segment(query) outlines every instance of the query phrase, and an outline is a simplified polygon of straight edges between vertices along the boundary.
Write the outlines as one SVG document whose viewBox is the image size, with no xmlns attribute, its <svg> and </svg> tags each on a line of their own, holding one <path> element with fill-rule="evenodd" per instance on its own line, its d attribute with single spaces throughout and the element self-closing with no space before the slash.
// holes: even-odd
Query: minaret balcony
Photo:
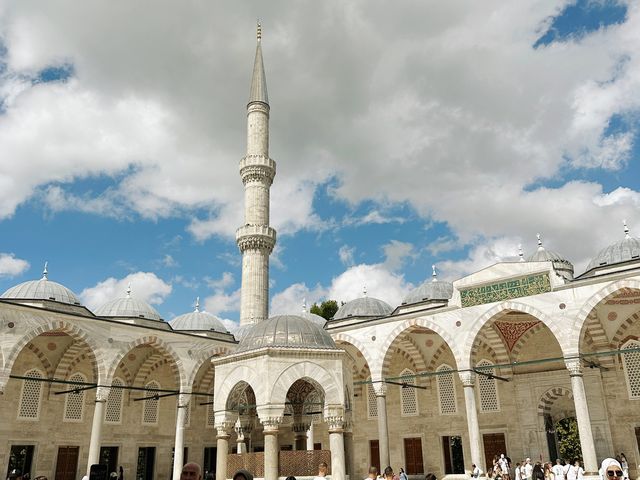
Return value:
<svg viewBox="0 0 640 480">
<path fill-rule="evenodd" d="M 275 245 L 276 241 L 276 231 L 271 227 L 264 225 L 247 224 L 237 229 L 236 234 L 236 241 L 239 248 L 242 252 L 248 249 L 266 250 L 270 253 Z"/>
<path fill-rule="evenodd" d="M 239 169 L 241 173 L 245 167 L 256 166 L 261 166 L 266 167 L 272 169 L 275 174 L 276 166 L 276 162 L 270 158 L 266 155 L 257 155 L 253 154 L 251 155 L 247 155 L 240 160 Z"/>
</svg>

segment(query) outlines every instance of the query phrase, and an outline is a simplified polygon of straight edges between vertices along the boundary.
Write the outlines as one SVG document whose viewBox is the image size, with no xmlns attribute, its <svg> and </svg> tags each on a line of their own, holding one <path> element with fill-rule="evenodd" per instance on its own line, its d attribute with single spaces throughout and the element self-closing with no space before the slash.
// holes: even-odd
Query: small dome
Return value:
<svg viewBox="0 0 640 480">
<path fill-rule="evenodd" d="M 540 234 L 537 234 L 538 244 L 537 250 L 527 258 L 527 262 L 542 262 L 547 261 L 552 262 L 554 269 L 563 277 L 569 280 L 573 279 L 574 268 L 572 263 L 563 256 L 553 251 L 545 249 L 542 243 Z"/>
<path fill-rule="evenodd" d="M 48 280 L 47 264 L 45 263 L 43 277 L 39 280 L 27 281 L 10 288 L 2 294 L 0 298 L 7 299 L 42 300 L 50 300 L 62 303 L 74 305 L 80 305 L 80 301 L 72 291 L 58 283 Z"/>
<path fill-rule="evenodd" d="M 319 315 L 309 312 L 303 312 L 301 316 L 306 319 L 316 324 L 322 328 L 326 325 L 327 321 L 325 318 Z"/>
<path fill-rule="evenodd" d="M 438 301 L 447 301 L 453 296 L 453 283 L 438 280 L 435 265 L 432 265 L 432 279 L 426 281 L 407 295 L 403 301 L 403 304 L 411 304 L 429 300 Z"/>
<path fill-rule="evenodd" d="M 388 315 L 393 311 L 393 308 L 384 301 L 371 297 L 366 296 L 366 290 L 365 292 L 365 296 L 348 302 L 341 306 L 333 317 L 335 319 L 341 319 L 349 317 L 380 317 Z"/>
<path fill-rule="evenodd" d="M 319 349 L 337 349 L 335 343 L 329 334 L 318 325 L 300 316 L 294 315 L 279 315 L 255 324 L 242 335 L 237 351 L 241 352 L 266 347 L 289 347 Z"/>
<path fill-rule="evenodd" d="M 179 316 L 168 322 L 173 330 L 208 331 L 214 331 L 224 333 L 228 332 L 224 326 L 219 318 L 209 312 L 200 311 L 199 306 L 199 298 L 196 303 L 196 307 L 194 311 Z"/>
<path fill-rule="evenodd" d="M 624 262 L 631 260 L 638 260 L 640 257 L 640 238 L 630 237 L 629 229 L 625 222 L 624 227 L 625 235 L 624 239 L 608 246 L 600 251 L 591 261 L 587 267 L 587 271 L 600 266 L 611 265 Z"/>
<path fill-rule="evenodd" d="M 131 297 L 131 289 L 129 286 L 126 296 L 112 300 L 101 306 L 94 311 L 95 315 L 101 317 L 114 317 L 141 318 L 161 321 L 160 314 L 152 307 L 144 301 Z"/>
</svg>

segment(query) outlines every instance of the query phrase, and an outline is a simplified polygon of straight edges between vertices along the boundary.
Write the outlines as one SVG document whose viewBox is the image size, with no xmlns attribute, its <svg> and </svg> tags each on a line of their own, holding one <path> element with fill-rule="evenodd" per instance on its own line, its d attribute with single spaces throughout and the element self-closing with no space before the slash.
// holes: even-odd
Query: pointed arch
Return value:
<svg viewBox="0 0 640 480">
<path fill-rule="evenodd" d="M 195 358 L 195 362 L 193 367 L 188 373 L 187 384 L 192 386 L 198 373 L 203 364 L 210 361 L 211 358 L 228 354 L 232 351 L 228 347 L 220 346 L 213 346 L 199 353 Z"/>
<path fill-rule="evenodd" d="M 291 365 L 282 371 L 274 383 L 270 397 L 269 403 L 277 405 L 285 403 L 287 393 L 292 385 L 299 379 L 304 379 L 318 386 L 323 391 L 325 399 L 325 405 L 344 405 L 344 395 L 342 383 L 333 372 L 329 372 L 322 366 L 310 361 L 303 361 L 298 363 Z"/>
<path fill-rule="evenodd" d="M 228 398 L 237 383 L 242 382 L 246 383 L 253 390 L 257 404 L 266 404 L 268 401 L 267 395 L 262 386 L 262 380 L 259 372 L 255 368 L 251 368 L 247 365 L 238 365 L 223 376 L 219 372 L 215 377 L 215 382 L 216 390 L 214 398 L 214 410 L 217 412 L 225 410 Z"/>
</svg>

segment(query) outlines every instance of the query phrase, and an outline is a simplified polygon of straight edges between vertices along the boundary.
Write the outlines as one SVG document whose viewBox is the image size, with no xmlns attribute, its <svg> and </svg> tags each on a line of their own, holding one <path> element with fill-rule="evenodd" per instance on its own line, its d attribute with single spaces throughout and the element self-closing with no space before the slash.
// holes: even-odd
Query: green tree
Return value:
<svg viewBox="0 0 640 480">
<path fill-rule="evenodd" d="M 561 420 L 556 423 L 555 427 L 558 449 L 561 458 L 571 462 L 575 459 L 582 461 L 582 454 L 576 418 L 574 417 L 570 417 Z"/>
<path fill-rule="evenodd" d="M 325 300 L 319 306 L 316 302 L 311 306 L 310 311 L 311 313 L 316 314 L 328 320 L 332 318 L 338 310 L 338 306 L 337 301 L 333 300 Z"/>
</svg>

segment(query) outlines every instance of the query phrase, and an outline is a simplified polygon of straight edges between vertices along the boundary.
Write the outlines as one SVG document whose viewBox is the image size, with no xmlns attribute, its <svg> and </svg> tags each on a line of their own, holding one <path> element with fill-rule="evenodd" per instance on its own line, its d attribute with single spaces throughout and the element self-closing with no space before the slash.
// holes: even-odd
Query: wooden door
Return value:
<svg viewBox="0 0 640 480">
<path fill-rule="evenodd" d="M 405 473 L 408 475 L 424 474 L 424 469 L 422 451 L 421 438 L 417 437 L 417 438 L 404 438 L 405 464 Z"/>
<path fill-rule="evenodd" d="M 56 465 L 55 480 L 76 480 L 77 468 L 79 453 L 79 447 L 75 446 L 76 447 L 59 447 L 58 452 Z"/>
<path fill-rule="evenodd" d="M 382 473 L 380 466 L 379 444 L 379 440 L 369 440 L 370 454 L 370 466 L 375 466 L 380 474 Z"/>
<path fill-rule="evenodd" d="M 507 454 L 505 436 L 503 433 L 495 433 L 491 434 L 483 434 L 483 442 L 486 466 L 485 464 L 485 471 L 489 471 L 493 465 L 493 459 L 497 454 L 498 458 L 502 454 Z"/>
</svg>

